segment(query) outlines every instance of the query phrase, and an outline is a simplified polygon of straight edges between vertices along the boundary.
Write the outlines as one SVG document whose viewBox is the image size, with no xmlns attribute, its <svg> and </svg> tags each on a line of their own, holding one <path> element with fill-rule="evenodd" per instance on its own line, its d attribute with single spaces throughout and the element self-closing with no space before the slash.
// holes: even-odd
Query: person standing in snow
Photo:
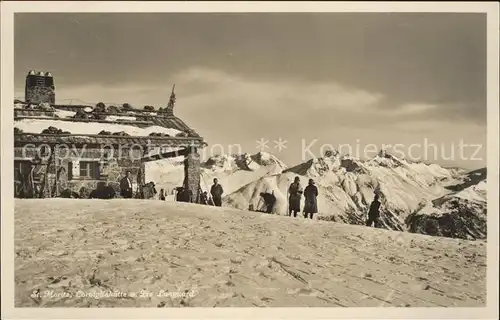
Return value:
<svg viewBox="0 0 500 320">
<path fill-rule="evenodd" d="M 305 188 L 304 193 L 305 198 L 304 213 L 304 218 L 308 218 L 308 214 L 311 220 L 312 218 L 313 220 L 313 215 L 318 212 L 317 206 L 317 202 L 318 190 L 313 179 L 309 179 L 309 183 L 307 187 Z"/>
<path fill-rule="evenodd" d="M 166 198 L 165 195 L 164 189 L 161 189 L 160 192 L 159 196 L 159 200 L 164 201 L 165 201 Z"/>
<path fill-rule="evenodd" d="M 130 177 L 130 171 L 126 171 L 126 175 L 120 181 L 120 193 L 123 198 L 132 198 L 133 193 L 131 180 Z"/>
<path fill-rule="evenodd" d="M 213 179 L 214 184 L 212 186 L 210 191 L 214 205 L 220 207 L 222 206 L 222 195 L 224 191 L 223 190 L 222 186 L 218 183 L 218 179 L 216 178 Z"/>
<path fill-rule="evenodd" d="M 297 175 L 297 177 L 295 177 L 294 182 L 290 185 L 288 190 L 289 198 L 289 216 L 292 216 L 292 212 L 294 213 L 294 217 L 297 217 L 297 213 L 301 212 L 300 211 L 300 206 L 301 196 L 303 192 L 301 187 L 300 184 L 300 179 Z"/>
<path fill-rule="evenodd" d="M 368 219 L 366 223 L 366 226 L 372 226 L 373 223 L 375 227 L 379 227 L 379 211 L 381 203 L 379 201 L 379 196 L 380 195 L 376 194 L 373 201 L 370 206 L 370 208 L 368 214 Z"/>
</svg>

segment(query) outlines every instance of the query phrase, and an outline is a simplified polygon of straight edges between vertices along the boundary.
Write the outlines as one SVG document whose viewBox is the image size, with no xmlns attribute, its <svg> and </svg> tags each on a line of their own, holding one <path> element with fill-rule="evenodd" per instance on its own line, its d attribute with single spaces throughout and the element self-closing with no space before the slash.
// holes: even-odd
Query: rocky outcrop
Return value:
<svg viewBox="0 0 500 320">
<path fill-rule="evenodd" d="M 486 239 L 487 235 L 487 207 L 486 180 L 483 180 L 462 190 L 431 201 L 422 205 L 421 208 L 407 217 L 406 222 L 409 232 L 420 233 L 430 235 L 466 239 L 471 240 L 482 239 Z"/>
</svg>

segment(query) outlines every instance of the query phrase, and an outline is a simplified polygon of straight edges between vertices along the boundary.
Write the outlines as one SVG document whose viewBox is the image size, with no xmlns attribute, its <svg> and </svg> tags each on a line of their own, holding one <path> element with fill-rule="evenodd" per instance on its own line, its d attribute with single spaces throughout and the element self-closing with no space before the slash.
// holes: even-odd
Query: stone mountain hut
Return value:
<svg viewBox="0 0 500 320">
<path fill-rule="evenodd" d="M 173 88 L 168 104 L 165 108 L 155 109 L 151 107 L 136 110 L 126 103 L 120 106 L 105 105 L 99 102 L 96 106 L 84 105 L 59 105 L 55 103 L 55 90 L 54 79 L 50 73 L 30 71 L 26 78 L 25 101 L 15 100 L 14 105 L 14 135 L 15 197 L 38 198 L 59 197 L 63 191 L 77 193 L 83 190 L 91 190 L 104 183 L 112 187 L 119 194 L 119 182 L 127 170 L 131 172 L 135 187 L 145 185 L 146 167 L 144 163 L 172 157 L 184 156 L 184 182 L 179 182 L 191 196 L 186 201 L 199 203 L 200 187 L 200 162 L 198 150 L 206 145 L 202 137 L 174 115 L 175 95 Z"/>
</svg>

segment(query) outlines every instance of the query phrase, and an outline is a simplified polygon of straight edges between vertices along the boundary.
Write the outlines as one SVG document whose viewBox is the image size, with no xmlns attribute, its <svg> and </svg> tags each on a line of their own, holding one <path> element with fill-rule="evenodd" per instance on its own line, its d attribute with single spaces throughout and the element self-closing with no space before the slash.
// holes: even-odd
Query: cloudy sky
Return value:
<svg viewBox="0 0 500 320">
<path fill-rule="evenodd" d="M 51 71 L 55 78 L 57 103 L 128 103 L 138 107 L 146 105 L 165 106 L 174 82 L 177 95 L 176 114 L 202 134 L 210 145 L 219 144 L 227 151 L 229 144 L 240 144 L 244 152 L 258 152 L 256 140 L 269 140 L 267 151 L 274 153 L 290 165 L 319 154 L 320 146 L 340 148 L 342 152 L 366 157 L 375 155 L 375 149 L 391 143 L 393 151 L 414 159 L 422 158 L 445 165 L 457 165 L 469 168 L 484 166 L 486 162 L 486 22 L 483 14 L 386 14 L 382 13 L 206 14 L 180 13 L 130 14 L 37 14 L 16 14 L 15 23 L 15 97 L 24 98 L 24 79 L 28 70 Z M 273 140 L 286 139 L 285 149 L 278 150 Z M 478 153 L 472 145 L 483 144 Z"/>
</svg>

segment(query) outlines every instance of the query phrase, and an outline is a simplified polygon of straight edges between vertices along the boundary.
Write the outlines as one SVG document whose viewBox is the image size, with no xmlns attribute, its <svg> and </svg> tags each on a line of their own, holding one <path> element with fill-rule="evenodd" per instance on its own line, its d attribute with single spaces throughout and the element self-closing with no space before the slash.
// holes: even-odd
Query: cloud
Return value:
<svg viewBox="0 0 500 320">
<path fill-rule="evenodd" d="M 401 105 L 398 108 L 391 111 L 394 115 L 400 116 L 398 115 L 411 115 L 427 113 L 435 110 L 439 107 L 437 105 L 422 103 L 409 103 Z"/>
<path fill-rule="evenodd" d="M 356 118 L 360 124 L 364 125 L 364 120 L 375 120 L 384 122 L 389 116 L 394 121 L 420 121 L 430 118 L 439 117 L 445 119 L 452 118 L 464 121 L 471 120 L 466 117 L 475 111 L 462 105 L 415 102 L 394 102 L 388 97 L 381 93 L 343 85 L 336 82 L 317 82 L 294 78 L 260 79 L 233 74 L 215 69 L 192 67 L 166 77 L 162 83 L 119 83 L 110 86 L 97 83 L 67 87 L 62 83 L 56 83 L 56 98 L 58 103 L 93 104 L 100 102 L 118 105 L 126 102 L 138 107 L 146 105 L 164 106 L 168 103 L 171 87 L 175 82 L 178 96 L 177 106 L 202 112 L 209 104 L 211 111 L 225 112 L 236 108 L 242 112 L 264 112 L 275 115 L 300 115 L 316 113 L 320 115 L 334 117 L 338 120 Z M 18 89 L 15 95 L 19 98 L 23 96 L 23 90 Z"/>
<path fill-rule="evenodd" d="M 398 132 L 400 136 L 432 137 L 436 140 L 445 140 L 449 141 L 458 140 L 473 141 L 485 144 L 487 135 L 486 126 L 477 123 L 444 121 L 439 119 L 433 119 L 419 120 L 417 119 L 411 122 L 401 122 L 386 126 L 388 131 Z"/>
<path fill-rule="evenodd" d="M 278 107 L 284 107 L 288 110 L 293 109 L 303 109 L 315 110 L 326 109 L 339 111 L 360 112 L 366 112 L 375 107 L 385 97 L 381 94 L 369 92 L 361 89 L 344 86 L 337 83 L 318 83 L 296 79 L 284 79 L 260 80 L 247 78 L 212 69 L 196 68 L 191 68 L 171 77 L 172 81 L 179 83 L 179 87 L 185 87 L 187 91 L 193 89 L 197 93 L 191 94 L 187 98 L 213 99 L 232 100 L 237 99 L 245 105 L 245 101 L 252 101 L 252 108 L 256 110 Z"/>
<path fill-rule="evenodd" d="M 445 121 L 474 122 L 470 115 L 478 112 L 474 107 L 462 104 L 439 102 L 425 102 L 425 97 L 420 101 L 393 101 L 391 97 L 381 93 L 344 85 L 336 82 L 322 82 L 308 81 L 296 78 L 259 79 L 241 76 L 214 69 L 200 68 L 190 68 L 169 77 L 168 82 L 177 83 L 178 91 L 184 93 L 183 101 L 187 104 L 202 102 L 200 106 L 211 104 L 217 104 L 216 109 L 228 107 L 258 111 L 264 111 L 274 113 L 284 112 L 290 114 L 301 114 L 305 111 L 309 116 L 313 112 L 323 115 L 328 115 L 341 119 L 356 117 L 358 121 L 362 123 L 364 119 L 385 121 L 384 118 L 393 121 L 423 121 L 437 118 Z"/>
</svg>

